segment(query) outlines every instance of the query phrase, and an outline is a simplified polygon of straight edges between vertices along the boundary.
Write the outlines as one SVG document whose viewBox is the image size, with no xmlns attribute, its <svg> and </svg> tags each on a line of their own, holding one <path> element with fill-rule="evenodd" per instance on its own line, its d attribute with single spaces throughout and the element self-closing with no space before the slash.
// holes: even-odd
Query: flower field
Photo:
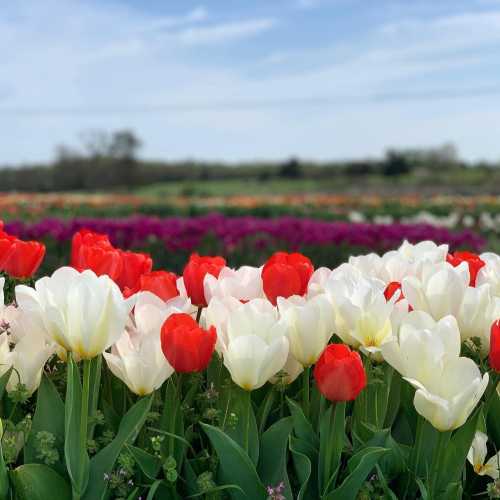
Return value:
<svg viewBox="0 0 500 500">
<path fill-rule="evenodd" d="M 432 226 L 349 224 L 289 218 L 268 220 L 246 217 L 232 219 L 213 215 L 190 219 L 145 217 L 122 220 L 82 219 L 49 219 L 28 223 L 9 221 L 0 230 L 0 498 L 21 500 L 206 498 L 211 499 L 426 499 L 500 498 L 500 255 L 483 251 L 484 240 L 469 232 L 456 233 Z M 200 255 L 192 250 L 213 250 Z"/>
</svg>

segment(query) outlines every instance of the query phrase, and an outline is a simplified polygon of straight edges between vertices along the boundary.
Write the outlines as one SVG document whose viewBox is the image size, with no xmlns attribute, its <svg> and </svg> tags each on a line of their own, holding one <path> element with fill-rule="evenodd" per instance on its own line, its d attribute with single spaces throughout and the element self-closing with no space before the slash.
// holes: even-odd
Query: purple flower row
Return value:
<svg viewBox="0 0 500 500">
<path fill-rule="evenodd" d="M 49 236 L 60 242 L 68 241 L 77 230 L 86 228 L 96 232 L 108 234 L 113 244 L 123 248 L 138 248 L 143 247 L 154 241 L 162 241 L 169 250 L 194 251 L 205 237 L 212 233 L 228 250 L 250 237 L 255 238 L 257 246 L 265 248 L 269 240 L 285 243 L 288 248 L 293 249 L 308 246 L 338 245 L 359 247 L 377 251 L 395 248 L 405 239 L 414 242 L 430 239 L 438 243 L 448 243 L 452 249 L 462 248 L 478 252 L 485 246 L 485 240 L 469 230 L 457 232 L 424 224 L 407 225 L 398 223 L 386 225 L 360 223 L 332 222 L 306 218 L 286 217 L 267 219 L 249 216 L 243 217 L 229 217 L 217 214 L 195 217 L 173 217 L 161 218 L 142 216 L 119 219 L 85 218 L 65 219 L 49 218 L 36 222 L 11 221 L 5 224 L 6 231 L 24 239 L 43 239 Z"/>
</svg>

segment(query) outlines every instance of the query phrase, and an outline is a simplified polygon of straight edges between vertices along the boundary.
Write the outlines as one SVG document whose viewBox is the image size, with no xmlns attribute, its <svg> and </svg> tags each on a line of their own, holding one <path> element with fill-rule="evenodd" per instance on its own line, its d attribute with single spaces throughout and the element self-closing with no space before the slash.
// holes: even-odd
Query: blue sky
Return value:
<svg viewBox="0 0 500 500">
<path fill-rule="evenodd" d="M 131 127 L 144 141 L 143 158 L 186 158 L 236 160 L 285 158 L 294 155 L 315 159 L 337 159 L 381 156 L 387 147 L 425 147 L 453 141 L 463 158 L 500 160 L 500 0 L 233 0 L 229 1 L 155 0 L 27 0 L 3 3 L 0 16 L 0 165 L 52 159 L 56 144 L 78 145 L 80 132 L 93 129 L 113 130 Z"/>
</svg>

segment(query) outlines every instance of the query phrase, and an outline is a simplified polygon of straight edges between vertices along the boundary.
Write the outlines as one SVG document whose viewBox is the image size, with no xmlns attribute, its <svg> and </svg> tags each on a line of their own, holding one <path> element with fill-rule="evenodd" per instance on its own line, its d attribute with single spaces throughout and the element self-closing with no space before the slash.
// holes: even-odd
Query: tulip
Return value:
<svg viewBox="0 0 500 500">
<path fill-rule="evenodd" d="M 413 386 L 417 389 L 414 398 L 414 404 L 416 411 L 440 431 L 453 430 L 463 425 L 479 401 L 487 386 L 489 378 L 487 373 L 482 378 L 479 368 L 470 358 L 460 357 L 460 334 L 455 317 L 447 316 L 437 322 L 428 314 L 422 311 L 412 311 L 402 322 L 396 335 L 382 346 L 382 353 L 385 360 L 392 366 Z"/>
<path fill-rule="evenodd" d="M 211 327 L 207 330 L 200 328 L 197 322 L 190 315 L 183 313 L 171 314 L 164 323 L 161 330 L 161 347 L 166 358 L 176 371 L 181 372 L 196 372 L 203 371 L 208 365 L 211 359 L 215 346 L 217 336 L 215 327 Z"/>
<path fill-rule="evenodd" d="M 2 270 L 14 278 L 23 279 L 28 278 L 35 274 L 44 258 L 46 249 L 43 244 L 36 241 L 23 241 L 0 231 L 0 270 Z"/>
<path fill-rule="evenodd" d="M 314 377 L 319 390 L 328 400 L 335 402 L 350 401 L 355 400 L 361 391 L 366 387 L 367 379 L 361 358 L 357 352 L 351 351 L 349 347 L 343 344 L 330 344 L 323 352 L 314 368 Z"/>
<path fill-rule="evenodd" d="M 173 273 L 165 271 L 153 271 L 140 276 L 137 284 L 135 288 L 131 289 L 127 287 L 124 290 L 124 296 L 128 297 L 140 291 L 148 291 L 156 295 L 164 301 L 167 301 L 175 297 L 180 295 L 177 285 L 177 276 Z"/>
<path fill-rule="evenodd" d="M 491 327 L 490 344 L 489 359 L 490 367 L 496 372 L 500 373 L 500 320 L 495 321 Z"/>
<path fill-rule="evenodd" d="M 200 256 L 197 254 L 192 254 L 183 272 L 183 277 L 184 283 L 187 293 L 193 304 L 199 307 L 207 307 L 207 301 L 204 292 L 204 280 L 207 274 L 218 277 L 221 271 L 226 265 L 225 259 L 219 256 L 214 257 Z"/>
<path fill-rule="evenodd" d="M 362 277 L 358 271 L 348 266 L 333 272 L 326 285 L 326 290 L 331 299 L 335 313 L 335 333 L 346 343 L 354 347 L 359 347 L 380 362 L 380 347 L 392 337 L 393 325 L 399 317 L 407 314 L 408 303 L 403 300 L 395 304 L 396 298 L 394 297 L 388 302 L 385 297 L 383 283 L 377 280 Z"/>
<path fill-rule="evenodd" d="M 62 350 L 72 352 L 75 358 L 90 359 L 101 353 L 117 341 L 124 329 L 132 303 L 125 301 L 117 285 L 106 275 L 98 276 L 92 271 L 88 270 L 81 272 L 69 267 L 62 267 L 54 272 L 51 277 L 44 277 L 35 282 L 35 289 L 22 285 L 16 286 L 16 298 L 20 311 L 29 318 L 31 322 L 42 328 L 46 337 L 57 344 Z"/>
<path fill-rule="evenodd" d="M 10 377 L 6 387 L 7 391 L 10 392 L 17 390 L 19 384 L 23 384 L 28 394 L 31 395 L 39 387 L 44 366 L 47 361 L 55 352 L 55 346 L 47 343 L 46 339 L 38 335 L 24 335 L 16 344 L 11 352 L 12 358 L 12 365 L 14 369 Z"/>
<path fill-rule="evenodd" d="M 215 297 L 221 299 L 230 296 L 242 301 L 246 301 L 264 297 L 262 280 L 261 275 L 261 269 L 249 266 L 243 266 L 238 269 L 232 269 L 224 266 L 217 277 L 211 274 L 206 274 L 204 280 L 204 295 L 208 304 Z"/>
<path fill-rule="evenodd" d="M 476 284 L 477 275 L 479 271 L 486 263 L 476 254 L 469 252 L 464 251 L 462 252 L 457 251 L 452 254 L 448 254 L 446 259 L 448 263 L 455 267 L 459 265 L 463 262 L 465 262 L 468 264 L 470 277 L 470 286 L 474 287 Z"/>
<path fill-rule="evenodd" d="M 384 295 L 387 301 L 391 300 L 392 299 L 395 294 L 396 296 L 397 301 L 404 300 L 404 296 L 401 290 L 401 283 L 399 282 L 393 281 L 388 284 L 384 291 Z"/>
<path fill-rule="evenodd" d="M 314 268 L 310 259 L 299 253 L 295 253 L 277 252 L 265 263 L 262 269 L 262 276 L 264 293 L 274 306 L 277 302 L 277 297 L 287 298 L 293 295 L 303 295 L 306 293 L 309 280 L 314 272 Z"/>
<path fill-rule="evenodd" d="M 242 303 L 230 297 L 221 302 L 214 299 L 208 307 L 212 309 L 212 302 L 218 302 L 217 309 L 224 313 L 219 317 L 207 315 L 207 319 L 212 318 L 216 321 L 218 341 L 224 364 L 228 370 L 233 381 L 245 390 L 250 391 L 261 387 L 284 368 L 289 352 L 289 344 L 286 334 L 286 324 L 280 320 L 277 309 L 268 301 L 264 299 L 254 299 L 246 303 Z"/>
<path fill-rule="evenodd" d="M 121 271 L 115 280 L 121 290 L 138 288 L 140 279 L 143 274 L 151 273 L 153 262 L 151 258 L 148 254 L 138 252 L 124 251 L 119 250 L 122 263 L 122 269 Z"/>
<path fill-rule="evenodd" d="M 15 355 L 11 352 L 9 342 L 9 335 L 5 332 L 0 334 L 0 377 L 4 375 L 11 367 L 14 361 Z"/>
<path fill-rule="evenodd" d="M 162 325 L 170 315 L 183 312 L 189 309 L 190 305 L 188 300 L 181 301 L 176 298 L 165 303 L 160 297 L 148 292 L 140 292 L 137 297 L 130 323 L 117 342 L 112 346 L 111 353 L 102 353 L 108 366 L 114 375 L 121 379 L 132 392 L 140 396 L 148 394 L 161 387 L 167 378 L 173 373 L 174 369 L 166 360 L 162 351 L 161 338 Z"/>
<path fill-rule="evenodd" d="M 71 266 L 81 272 L 86 269 L 90 269 L 98 276 L 105 274 L 115 281 L 116 281 L 122 272 L 123 266 L 120 250 L 114 248 L 110 242 L 107 235 L 96 233 L 83 229 L 73 235 L 71 251 Z"/>
<path fill-rule="evenodd" d="M 480 255 L 480 259 L 486 264 L 478 270 L 476 280 L 476 285 L 489 284 L 493 295 L 500 298 L 500 255 L 488 252 Z"/>
<path fill-rule="evenodd" d="M 487 435 L 480 431 L 476 431 L 472 444 L 467 456 L 468 461 L 473 467 L 475 473 L 481 476 L 488 476 L 495 480 L 499 478 L 500 462 L 500 452 L 493 456 L 485 463 L 487 452 L 487 441 L 488 439 Z"/>
<path fill-rule="evenodd" d="M 470 281 L 469 269 L 466 263 L 461 263 L 457 268 L 446 262 L 438 264 L 426 262 L 422 269 L 421 277 L 409 276 L 403 279 L 402 284 L 403 293 L 406 298 L 413 309 L 425 311 L 438 320 L 449 314 L 457 316 Z"/>
<path fill-rule="evenodd" d="M 328 343 L 334 332 L 334 316 L 332 304 L 324 293 L 308 299 L 298 296 L 293 296 L 287 299 L 278 297 L 278 307 L 282 321 L 286 324 L 289 343 L 291 353 L 298 362 L 305 367 L 311 366 L 316 362 Z"/>
</svg>

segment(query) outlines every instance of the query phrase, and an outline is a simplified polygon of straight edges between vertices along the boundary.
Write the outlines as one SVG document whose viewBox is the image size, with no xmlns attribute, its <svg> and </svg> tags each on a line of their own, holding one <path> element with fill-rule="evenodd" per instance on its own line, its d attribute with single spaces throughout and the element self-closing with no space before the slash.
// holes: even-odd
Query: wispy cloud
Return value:
<svg viewBox="0 0 500 500">
<path fill-rule="evenodd" d="M 253 19 L 236 22 L 232 22 L 217 24 L 211 26 L 195 27 L 187 28 L 177 33 L 176 37 L 183 43 L 189 45 L 210 44 L 224 42 L 230 40 L 252 37 L 269 30 L 276 25 L 276 21 L 271 18 L 265 18 L 261 19 Z"/>
<path fill-rule="evenodd" d="M 199 6 L 183 15 L 163 17 L 156 19 L 142 26 L 137 29 L 138 32 L 145 32 L 166 29 L 177 28 L 181 26 L 197 23 L 207 20 L 209 16 L 207 9 L 203 6 Z"/>
</svg>

